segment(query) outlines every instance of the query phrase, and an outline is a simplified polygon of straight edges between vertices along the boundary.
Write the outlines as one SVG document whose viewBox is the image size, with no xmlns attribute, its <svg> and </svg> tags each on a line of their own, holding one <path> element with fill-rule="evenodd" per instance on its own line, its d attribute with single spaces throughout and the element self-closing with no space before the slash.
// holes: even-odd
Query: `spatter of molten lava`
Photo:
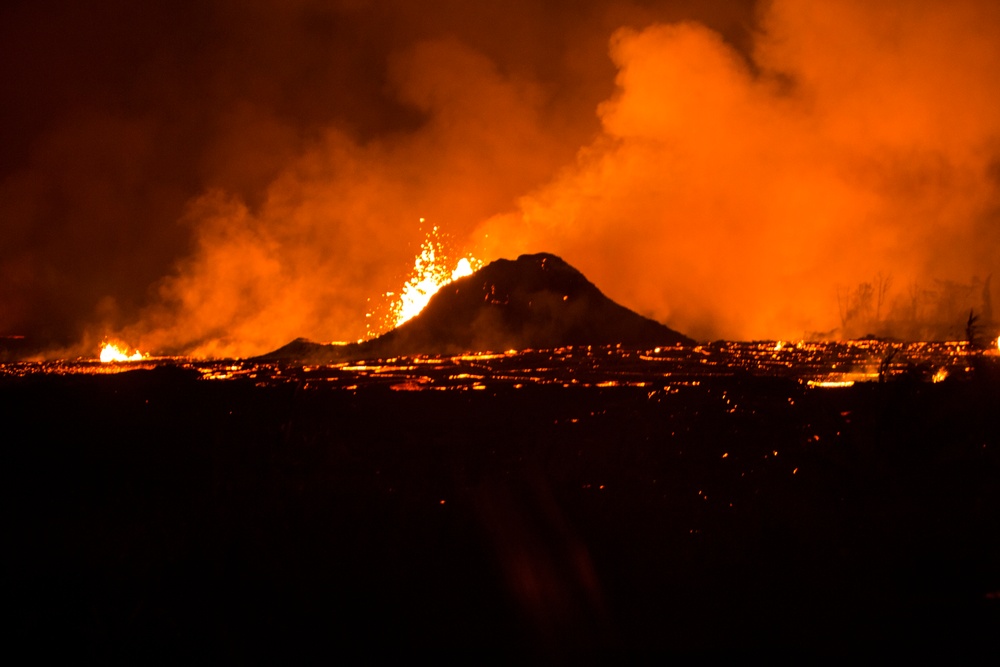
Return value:
<svg viewBox="0 0 1000 667">
<path fill-rule="evenodd" d="M 99 357 L 101 362 L 107 363 L 116 362 L 141 361 L 146 356 L 137 350 L 133 354 L 129 355 L 127 346 L 106 342 L 101 349 Z"/>
<path fill-rule="evenodd" d="M 449 261 L 440 237 L 438 226 L 433 226 L 426 236 L 414 261 L 414 265 L 409 278 L 403 286 L 398 296 L 390 305 L 390 311 L 384 322 L 388 328 L 397 327 L 420 313 L 430 300 L 441 288 L 454 280 L 471 274 L 482 267 L 483 262 L 470 256 L 463 257 L 455 264 L 455 268 L 448 270 Z M 388 292 L 384 296 L 395 297 L 396 293 Z"/>
</svg>

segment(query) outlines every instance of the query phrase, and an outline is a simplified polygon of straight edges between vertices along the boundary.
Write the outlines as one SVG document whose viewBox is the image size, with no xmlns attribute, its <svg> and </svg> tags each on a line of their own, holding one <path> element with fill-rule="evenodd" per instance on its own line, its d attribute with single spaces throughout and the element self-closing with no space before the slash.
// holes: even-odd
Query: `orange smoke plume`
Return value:
<svg viewBox="0 0 1000 667">
<path fill-rule="evenodd" d="M 1000 114 L 1000 89 L 993 82 L 1000 74 L 1000 7 L 991 3 L 919 3 L 888 7 L 870 3 L 804 3 L 787 1 L 767 5 L 749 59 L 701 24 L 685 23 L 620 30 L 611 41 L 611 55 L 618 68 L 617 93 L 599 108 L 604 133 L 578 154 L 577 164 L 551 183 L 522 198 L 518 210 L 496 216 L 482 227 L 490 237 L 483 256 L 508 255 L 521 248 L 544 248 L 568 258 L 614 298 L 694 336 L 708 338 L 798 338 L 811 331 L 833 331 L 838 325 L 835 287 L 868 280 L 878 272 L 893 276 L 898 287 L 932 277 L 962 281 L 1000 271 Z"/>
<path fill-rule="evenodd" d="M 848 336 L 851 315 L 871 313 L 865 323 L 900 319 L 938 279 L 941 285 L 975 284 L 988 295 L 988 274 L 1000 274 L 1000 76 L 1000 6 L 990 2 L 804 3 L 787 0 L 764 4 L 749 45 L 740 48 L 700 22 L 648 22 L 614 31 L 609 53 L 617 73 L 614 92 L 596 107 L 598 133 L 580 144 L 584 122 L 569 112 L 573 107 L 523 68 L 501 68 L 482 52 L 454 38 L 421 41 L 392 55 L 388 69 L 389 90 L 420 119 L 413 129 L 364 141 L 333 125 L 287 161 L 257 202 L 218 188 L 190 202 L 186 219 L 195 248 L 159 286 L 157 302 L 122 337 L 150 350 L 239 357 L 274 348 L 300 335 L 317 340 L 354 340 L 364 335 L 369 298 L 400 287 L 422 232 L 411 222 L 424 214 L 459 241 L 456 254 L 473 253 L 484 260 L 542 251 L 562 255 L 615 300 L 696 338 L 797 339 L 811 332 Z M 876 275 L 892 277 L 880 283 L 877 308 L 861 302 L 861 290 L 838 313 L 838 294 Z"/>
</svg>

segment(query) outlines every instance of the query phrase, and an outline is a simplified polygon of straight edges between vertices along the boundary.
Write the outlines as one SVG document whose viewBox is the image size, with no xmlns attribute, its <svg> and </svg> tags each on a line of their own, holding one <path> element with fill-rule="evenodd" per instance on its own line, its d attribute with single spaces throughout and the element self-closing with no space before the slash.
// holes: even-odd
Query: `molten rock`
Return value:
<svg viewBox="0 0 1000 667">
<path fill-rule="evenodd" d="M 378 338 L 354 345 L 338 346 L 320 345 L 299 339 L 265 356 L 269 359 L 325 360 L 431 354 L 458 354 L 471 351 L 503 351 L 512 349 L 549 348 L 571 345 L 621 345 L 632 348 L 694 343 L 691 339 L 655 321 L 640 315 L 610 300 L 577 270 L 555 255 L 540 253 L 520 256 L 516 261 L 498 259 L 469 276 L 456 280 L 442 288 L 419 315 Z"/>
</svg>

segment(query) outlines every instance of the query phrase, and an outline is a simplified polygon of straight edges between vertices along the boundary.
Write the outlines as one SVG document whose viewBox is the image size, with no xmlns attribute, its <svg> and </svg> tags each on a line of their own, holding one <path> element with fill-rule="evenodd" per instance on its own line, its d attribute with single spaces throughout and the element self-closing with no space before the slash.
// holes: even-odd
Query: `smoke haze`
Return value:
<svg viewBox="0 0 1000 667">
<path fill-rule="evenodd" d="M 381 293 L 401 287 L 428 225 L 438 225 L 458 255 L 471 251 L 484 260 L 544 251 L 560 255 L 618 302 L 696 338 L 793 338 L 842 326 L 839 292 L 881 273 L 895 286 L 883 313 L 902 311 L 904 296 L 936 280 L 969 283 L 1000 271 L 1000 9 L 993 2 L 809 3 L 590 2 L 567 10 L 554 3 L 459 3 L 253 2 L 213 1 L 182 10 L 168 2 L 15 3 L 0 11 L 0 90 L 10 103 L 0 110 L 0 335 L 20 335 L 89 352 L 103 336 L 117 336 L 146 351 L 242 356 L 268 351 L 300 335 L 323 341 L 365 337 Z"/>
</svg>

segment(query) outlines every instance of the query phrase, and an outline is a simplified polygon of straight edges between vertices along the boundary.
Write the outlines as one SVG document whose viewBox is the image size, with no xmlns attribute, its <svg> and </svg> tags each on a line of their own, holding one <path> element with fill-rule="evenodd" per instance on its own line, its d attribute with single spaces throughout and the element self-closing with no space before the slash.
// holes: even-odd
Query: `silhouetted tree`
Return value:
<svg viewBox="0 0 1000 667">
<path fill-rule="evenodd" d="M 891 346 L 880 361 L 878 372 L 878 382 L 883 383 L 888 379 L 891 365 L 899 350 L 896 346 Z"/>
<path fill-rule="evenodd" d="M 875 315 L 875 322 L 881 322 L 882 308 L 885 304 L 887 300 L 887 296 L 892 284 L 892 279 L 891 274 L 884 274 L 880 271 L 877 275 L 875 281 L 875 296 L 876 300 Z"/>
<path fill-rule="evenodd" d="M 863 333 L 860 329 L 870 328 L 877 320 L 876 316 L 889 285 L 885 283 L 884 292 L 882 286 L 884 281 L 879 273 L 878 283 L 866 282 L 859 283 L 852 291 L 838 289 L 838 301 L 842 330 L 848 336 L 858 335 Z M 876 296 L 878 296 L 877 305 L 873 306 L 876 302 Z"/>
<path fill-rule="evenodd" d="M 979 329 L 978 323 L 979 319 L 979 316 L 975 315 L 973 310 L 970 310 L 966 326 L 966 341 L 971 348 L 976 349 L 979 347 L 978 337 Z"/>
</svg>

